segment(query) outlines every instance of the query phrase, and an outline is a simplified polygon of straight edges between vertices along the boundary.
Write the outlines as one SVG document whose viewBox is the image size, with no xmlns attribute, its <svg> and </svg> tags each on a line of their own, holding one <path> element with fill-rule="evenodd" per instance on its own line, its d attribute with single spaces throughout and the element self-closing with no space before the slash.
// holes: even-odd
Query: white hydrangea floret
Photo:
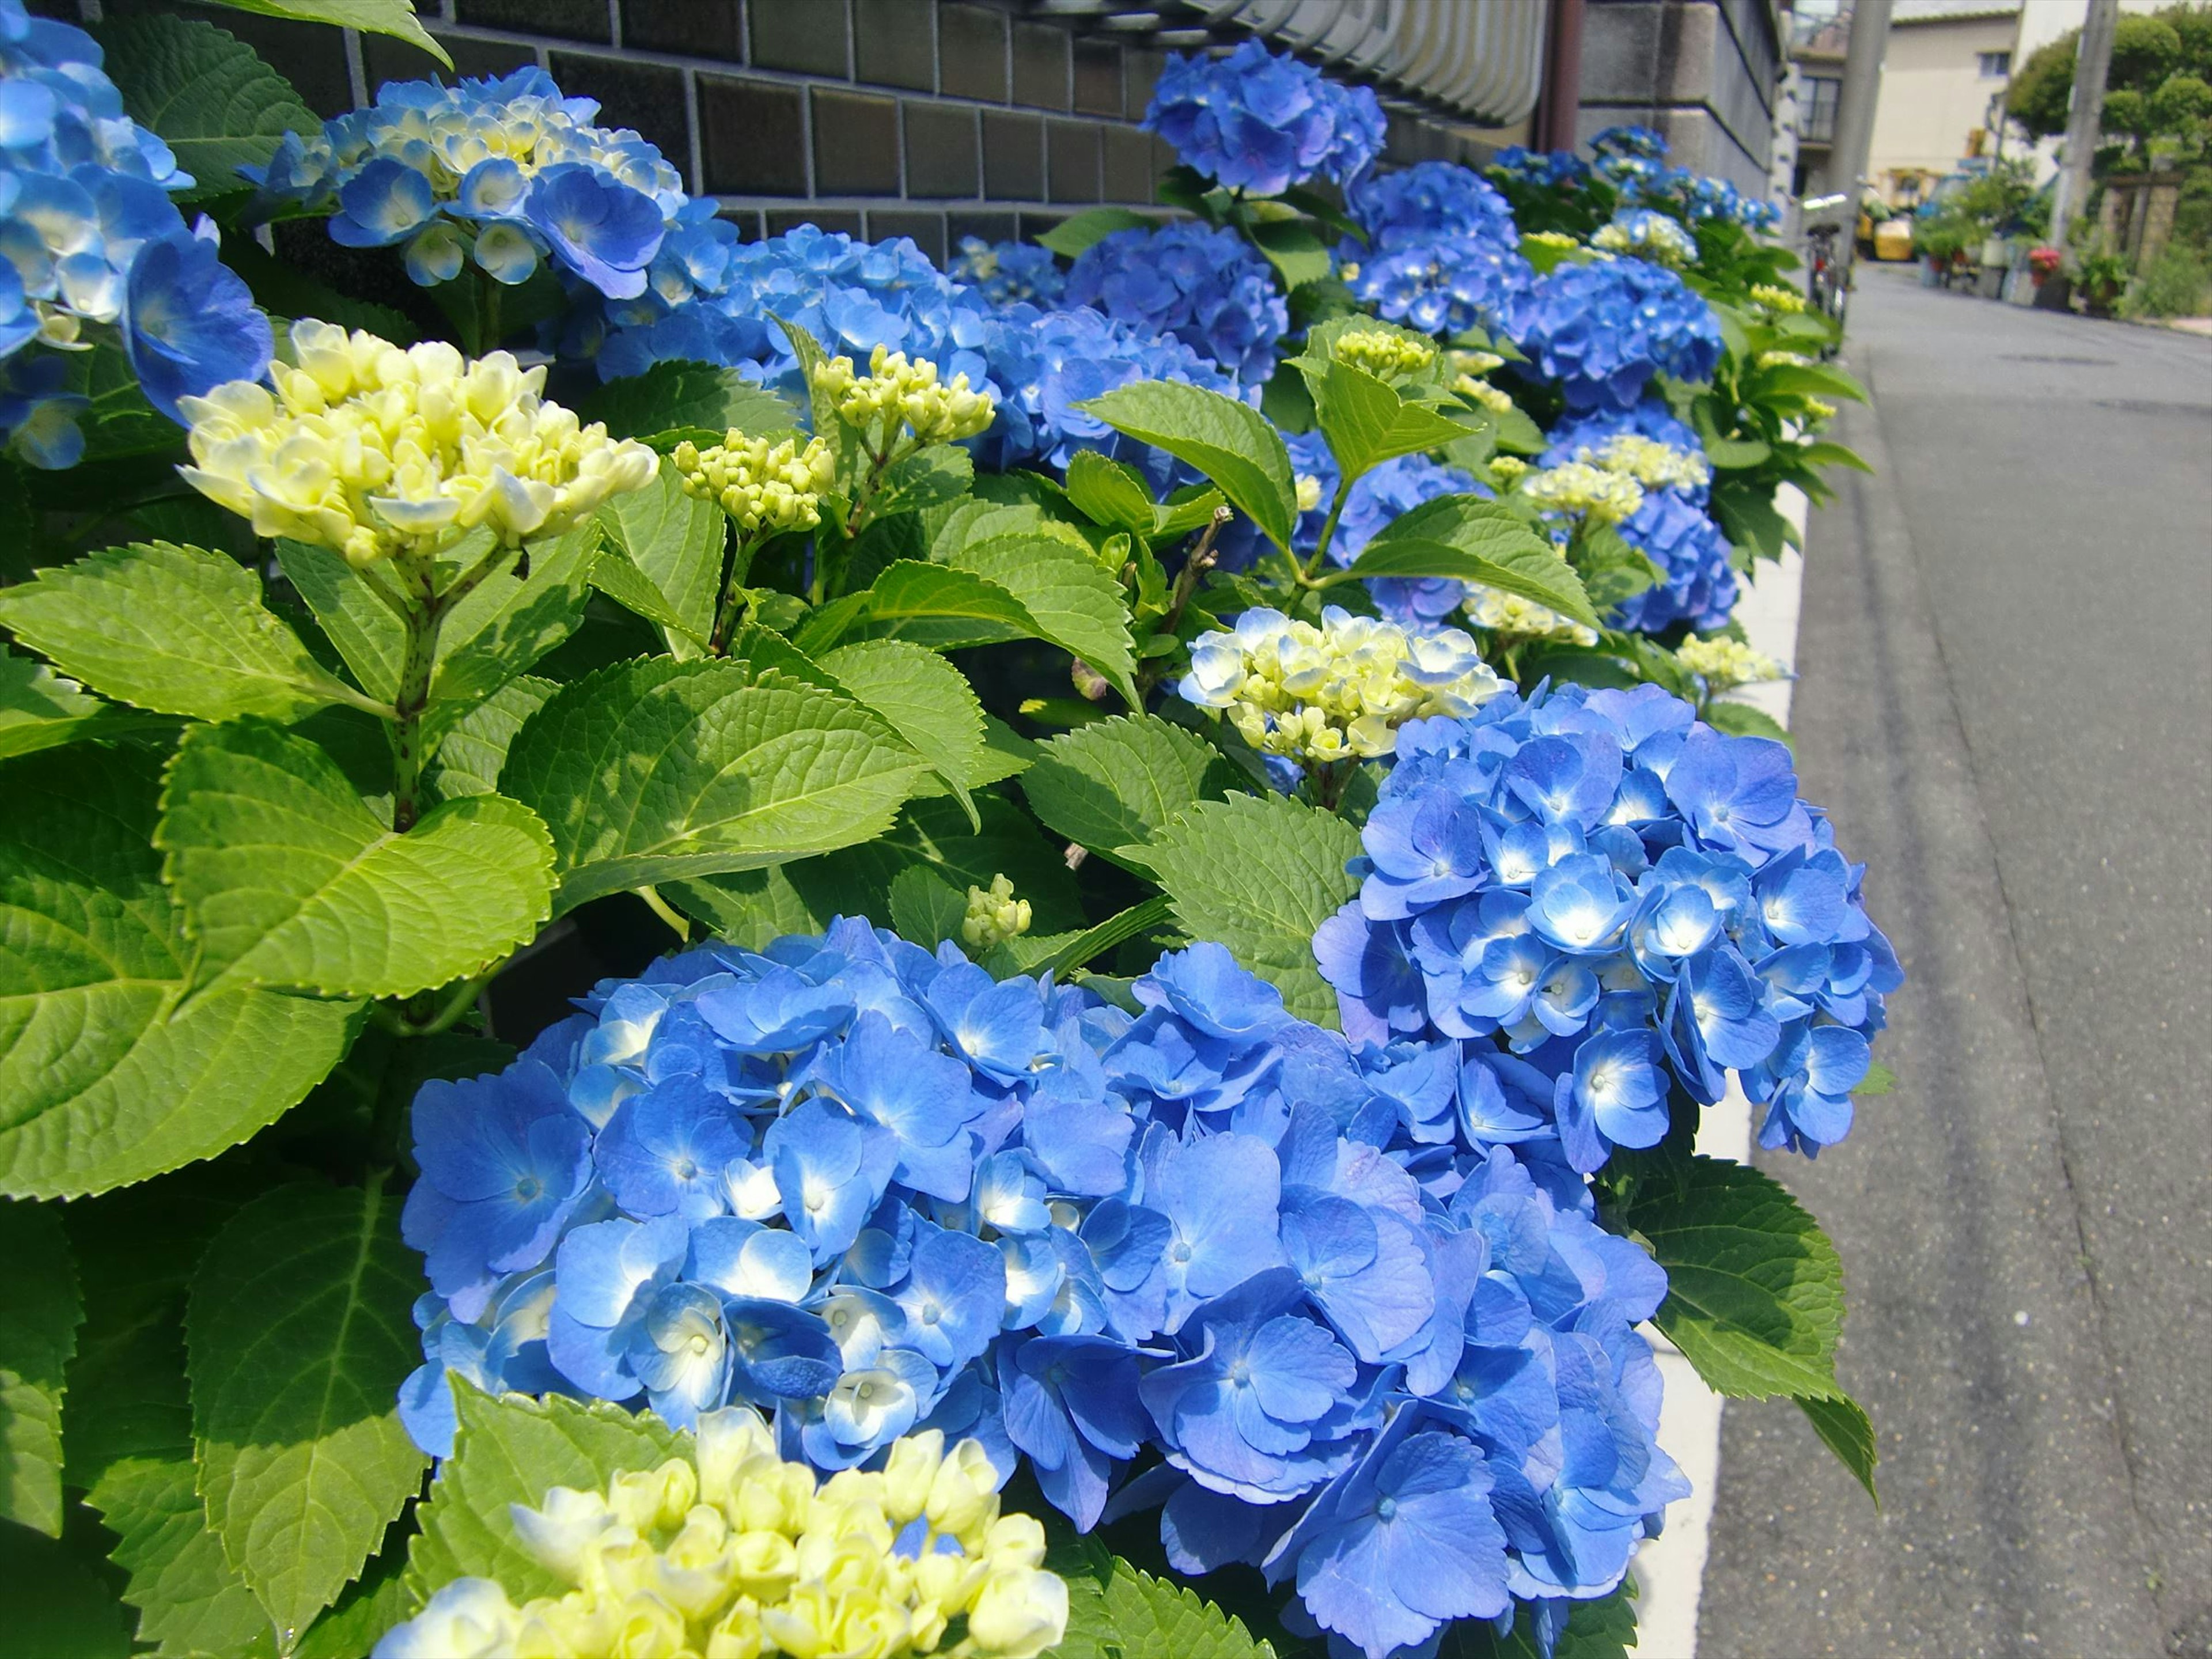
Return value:
<svg viewBox="0 0 2212 1659">
<path fill-rule="evenodd" d="M 1601 524 L 1618 524 L 1632 517 L 1642 504 L 1643 487 L 1633 477 L 1585 461 L 1573 461 L 1528 474 L 1520 483 L 1521 493 L 1544 511 L 1577 517 Z"/>
</svg>

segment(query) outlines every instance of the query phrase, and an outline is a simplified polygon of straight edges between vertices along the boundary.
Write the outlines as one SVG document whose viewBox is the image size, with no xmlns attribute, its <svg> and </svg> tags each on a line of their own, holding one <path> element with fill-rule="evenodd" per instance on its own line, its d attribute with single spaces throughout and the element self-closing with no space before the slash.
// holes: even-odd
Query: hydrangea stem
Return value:
<svg viewBox="0 0 2212 1659">
<path fill-rule="evenodd" d="M 419 819 L 422 776 L 428 757 L 422 721 L 428 706 L 440 632 L 447 617 L 504 562 L 516 555 L 518 550 L 497 544 L 441 592 L 436 587 L 436 555 L 426 550 L 404 552 L 392 560 L 405 598 L 402 619 L 404 638 L 399 683 L 393 703 L 395 775 L 392 820 L 395 832 L 406 833 Z"/>
<path fill-rule="evenodd" d="M 1340 481 L 1319 535 L 1314 553 L 1298 573 L 1297 580 L 1301 586 L 1316 586 L 1316 574 L 1326 561 L 1340 521 L 1356 478 L 1348 477 Z"/>
<path fill-rule="evenodd" d="M 708 644 L 708 655 L 718 658 L 726 657 L 735 628 L 746 580 L 757 544 L 730 522 L 734 536 L 734 546 L 717 607 Z"/>
</svg>

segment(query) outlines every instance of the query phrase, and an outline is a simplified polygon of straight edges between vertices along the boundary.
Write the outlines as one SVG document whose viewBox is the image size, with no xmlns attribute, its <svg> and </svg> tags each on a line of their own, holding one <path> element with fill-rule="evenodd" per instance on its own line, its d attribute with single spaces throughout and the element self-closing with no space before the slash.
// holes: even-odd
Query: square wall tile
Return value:
<svg viewBox="0 0 2212 1659">
<path fill-rule="evenodd" d="M 793 87 L 702 75 L 697 79 L 704 181 L 709 193 L 803 196 L 807 191 L 806 141 L 803 92 Z"/>
<path fill-rule="evenodd" d="M 1077 40 L 1073 43 L 1073 106 L 1077 112 L 1118 118 L 1123 114 L 1123 50 L 1113 42 Z"/>
<path fill-rule="evenodd" d="M 946 259 L 946 222 L 943 213 L 906 210 L 870 210 L 866 216 L 869 240 L 879 240 L 902 236 L 909 238 L 940 268 Z"/>
<path fill-rule="evenodd" d="M 1018 21 L 1012 27 L 1012 95 L 1014 102 L 1035 107 L 1064 111 L 1071 108 L 1070 39 L 1067 31 L 1053 24 Z"/>
<path fill-rule="evenodd" d="M 816 195 L 896 195 L 901 191 L 896 104 L 889 99 L 817 88 L 811 93 Z"/>
<path fill-rule="evenodd" d="M 455 16 L 459 22 L 568 40 L 611 43 L 609 12 L 605 0 L 458 0 Z"/>
<path fill-rule="evenodd" d="M 935 41 L 932 0 L 855 0 L 855 45 L 858 79 L 862 82 L 929 91 L 935 88 Z"/>
<path fill-rule="evenodd" d="M 805 225 L 812 225 L 826 232 L 841 233 L 858 239 L 864 236 L 861 214 L 856 210 L 798 209 L 769 210 L 765 216 L 767 234 L 771 237 L 781 235 Z"/>
<path fill-rule="evenodd" d="M 1054 120 L 1049 124 L 1048 137 L 1048 199 L 1055 203 L 1091 204 L 1101 200 L 1102 131 L 1095 125 Z"/>
<path fill-rule="evenodd" d="M 1007 57 L 1009 21 L 1005 14 L 985 7 L 948 1 L 939 7 L 940 90 L 947 94 L 1004 103 L 1009 97 Z"/>
<path fill-rule="evenodd" d="M 908 195 L 915 198 L 975 198 L 981 193 L 977 113 L 972 107 L 909 100 L 903 106 Z"/>
<path fill-rule="evenodd" d="M 624 45 L 643 49 L 736 63 L 743 60 L 740 0 L 623 0 L 622 17 Z"/>
<path fill-rule="evenodd" d="M 846 0 L 749 0 L 747 9 L 750 33 L 750 61 L 758 66 L 845 78 L 848 73 L 848 8 Z"/>
<path fill-rule="evenodd" d="M 1044 198 L 1043 123 L 1038 117 L 987 111 L 982 113 L 985 197 L 999 200 L 1039 201 Z"/>
</svg>

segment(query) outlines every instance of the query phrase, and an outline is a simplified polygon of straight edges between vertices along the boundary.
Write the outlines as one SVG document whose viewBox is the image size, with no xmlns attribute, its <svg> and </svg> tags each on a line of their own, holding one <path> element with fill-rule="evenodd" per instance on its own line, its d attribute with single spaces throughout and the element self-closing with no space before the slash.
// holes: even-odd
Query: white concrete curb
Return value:
<svg viewBox="0 0 2212 1659">
<path fill-rule="evenodd" d="M 1692 1495 L 1671 1507 L 1663 1534 L 1641 1546 L 1633 1565 L 1638 1585 L 1638 1643 L 1631 1651 L 1635 1659 L 1695 1659 L 1698 1607 L 1718 1473 L 1722 1399 L 1706 1388 L 1685 1358 L 1649 1325 L 1644 1332 L 1653 1341 L 1664 1384 L 1659 1442 L 1682 1468 Z M 1779 564 L 1763 564 L 1746 584 L 1734 614 L 1744 627 L 1751 647 L 1775 658 L 1794 673 L 1802 580 L 1802 556 L 1791 550 Z M 1732 1080 L 1727 1098 L 1703 1115 L 1695 1148 L 1708 1156 L 1747 1161 L 1752 1147 L 1752 1108 Z M 1786 679 L 1735 694 L 1787 726 L 1793 683 Z M 1808 503 L 1801 490 L 1785 485 L 1776 504 L 1803 538 Z"/>
</svg>

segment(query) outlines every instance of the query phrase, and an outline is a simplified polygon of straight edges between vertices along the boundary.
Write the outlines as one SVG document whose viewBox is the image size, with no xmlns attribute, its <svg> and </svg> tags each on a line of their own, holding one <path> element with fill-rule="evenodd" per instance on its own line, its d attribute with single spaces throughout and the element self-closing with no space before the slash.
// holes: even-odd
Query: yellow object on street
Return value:
<svg viewBox="0 0 2212 1659">
<path fill-rule="evenodd" d="M 1909 218 L 1899 217 L 1882 222 L 1875 226 L 1873 238 L 1875 258 L 1879 260 L 1905 261 L 1912 258 L 1912 222 Z"/>
</svg>

